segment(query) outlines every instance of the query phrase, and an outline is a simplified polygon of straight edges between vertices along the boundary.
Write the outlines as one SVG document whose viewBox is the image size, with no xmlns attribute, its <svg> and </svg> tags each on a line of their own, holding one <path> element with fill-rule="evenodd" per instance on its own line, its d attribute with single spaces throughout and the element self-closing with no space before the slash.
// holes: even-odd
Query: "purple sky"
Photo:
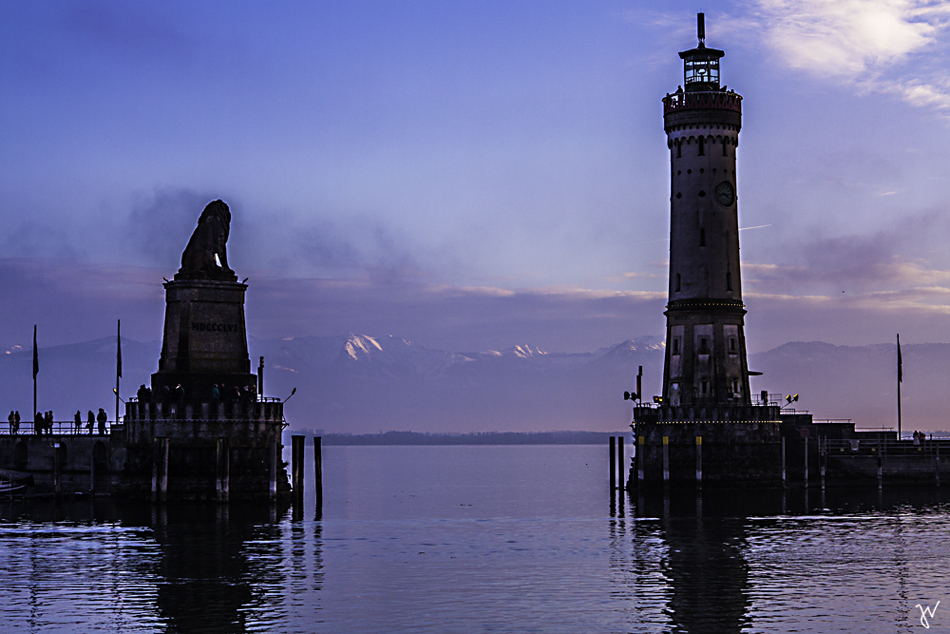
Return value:
<svg viewBox="0 0 950 634">
<path fill-rule="evenodd" d="M 204 203 L 220 196 L 234 213 L 228 260 L 241 278 L 249 276 L 248 329 L 256 337 L 354 332 L 405 337 L 425 346 L 454 350 L 499 349 L 526 342 L 553 351 L 587 351 L 638 336 L 662 334 L 668 255 L 669 175 L 660 99 L 683 81 L 678 51 L 695 46 L 695 10 L 706 10 L 707 44 L 726 50 L 721 79 L 745 97 L 739 153 L 739 204 L 749 351 L 762 351 L 795 339 L 854 345 L 892 341 L 897 331 L 907 343 L 946 341 L 950 298 L 950 181 L 949 3 L 907 0 L 718 2 L 711 4 L 624 2 L 337 2 L 0 3 L 0 268 L 0 297 L 7 308 L 0 345 L 27 344 L 37 322 L 45 346 L 106 336 L 122 318 L 124 335 L 142 340 L 161 338 L 162 277 L 171 277 Z"/>
</svg>

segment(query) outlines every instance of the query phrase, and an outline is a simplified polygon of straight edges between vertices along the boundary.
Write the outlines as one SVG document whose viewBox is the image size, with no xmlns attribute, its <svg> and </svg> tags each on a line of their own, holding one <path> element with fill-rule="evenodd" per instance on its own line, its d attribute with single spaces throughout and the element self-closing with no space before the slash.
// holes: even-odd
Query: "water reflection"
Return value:
<svg viewBox="0 0 950 634">
<path fill-rule="evenodd" d="M 248 616 L 257 616 L 248 610 L 260 589 L 281 584 L 281 569 L 250 565 L 245 548 L 246 542 L 270 542 L 269 558 L 282 559 L 279 532 L 271 522 L 271 507 L 244 506 L 231 508 L 224 506 L 171 506 L 154 509 L 152 525 L 155 539 L 161 548 L 157 604 L 170 632 L 199 631 L 214 633 L 246 632 Z"/>
<path fill-rule="evenodd" d="M 640 539 L 654 541 L 649 553 L 640 545 L 634 545 L 633 565 L 645 568 L 646 575 L 655 579 L 661 575 L 665 586 L 663 613 L 666 617 L 666 630 L 674 632 L 738 632 L 749 626 L 749 566 L 743 556 L 746 534 L 742 511 L 748 499 L 740 502 L 736 495 L 696 494 L 680 494 L 640 497 L 632 509 L 637 517 L 659 518 L 657 522 L 636 522 Z M 769 497 L 759 500 L 773 511 L 781 509 L 781 500 Z M 654 531 L 645 529 L 652 524 Z"/>
<path fill-rule="evenodd" d="M 629 496 L 631 527 L 629 535 L 617 511 L 612 506 L 609 532 L 613 548 L 610 567 L 625 580 L 636 617 L 634 621 L 644 631 L 698 632 L 740 632 L 787 620 L 799 589 L 789 587 L 788 580 L 810 579 L 815 588 L 800 593 L 820 597 L 824 605 L 812 605 L 817 614 L 872 618 L 866 612 L 873 609 L 878 622 L 906 628 L 910 607 L 926 593 L 927 584 L 920 581 L 920 566 L 910 563 L 905 525 L 913 522 L 915 533 L 920 534 L 924 517 L 933 517 L 942 524 L 950 493 L 935 489 L 870 489 L 831 489 L 827 490 L 662 492 Z M 868 580 L 861 575 L 889 579 L 883 583 L 894 587 L 885 606 L 871 600 L 858 606 L 853 590 L 836 588 L 834 584 L 861 585 Z M 851 557 L 862 558 L 861 569 L 852 569 L 834 581 L 813 573 L 814 567 L 827 565 L 848 548 Z M 643 617 L 649 612 L 662 614 L 662 619 Z M 860 545 L 856 540 L 855 527 L 863 532 Z"/>
<path fill-rule="evenodd" d="M 279 628 L 300 611 L 301 604 L 323 587 L 323 544 L 321 523 L 284 523 L 287 511 L 273 506 L 121 506 L 107 500 L 58 502 L 39 500 L 0 503 L 0 526 L 3 532 L 6 557 L 0 568 L 7 568 L 8 577 L 26 581 L 21 591 L 11 587 L 0 588 L 0 598 L 9 607 L 0 609 L 0 620 L 12 627 L 46 631 L 68 631 L 72 628 L 141 631 L 232 633 Z M 67 611 L 81 605 L 79 621 L 65 624 L 72 617 Z"/>
</svg>

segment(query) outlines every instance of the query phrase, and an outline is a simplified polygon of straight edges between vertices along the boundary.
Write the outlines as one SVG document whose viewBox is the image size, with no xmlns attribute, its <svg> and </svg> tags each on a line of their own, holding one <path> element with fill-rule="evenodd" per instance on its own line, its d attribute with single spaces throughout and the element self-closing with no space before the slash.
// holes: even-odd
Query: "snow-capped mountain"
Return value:
<svg viewBox="0 0 950 634">
<path fill-rule="evenodd" d="M 285 407 L 292 428 L 358 433 L 397 430 L 432 432 L 583 430 L 623 431 L 630 420 L 630 402 L 622 400 L 624 390 L 634 390 L 638 366 L 644 366 L 643 389 L 647 400 L 660 391 L 664 349 L 661 338 L 645 337 L 586 353 L 552 352 L 524 343 L 501 350 L 454 352 L 431 349 L 393 335 L 350 334 L 327 337 L 294 337 L 249 341 L 252 368 L 256 371 L 259 356 L 265 356 L 265 394 L 286 398 L 296 386 L 297 392 Z M 812 342 L 787 344 L 750 357 L 750 368 L 765 374 L 752 380 L 752 391 L 800 393 L 799 409 L 808 409 L 821 418 L 853 418 L 862 428 L 890 425 L 896 417 L 896 351 L 893 345 L 850 347 Z M 57 419 L 69 419 L 75 411 L 104 407 L 111 415 L 114 405 L 115 339 L 105 339 L 40 349 L 39 409 L 53 409 Z M 950 344 L 904 345 L 904 427 L 924 429 L 946 428 L 942 388 L 950 374 Z M 32 407 L 32 354 L 27 346 L 0 354 L 0 412 L 17 409 L 26 414 Z M 161 343 L 123 340 L 122 395 L 129 396 L 156 371 Z"/>
</svg>

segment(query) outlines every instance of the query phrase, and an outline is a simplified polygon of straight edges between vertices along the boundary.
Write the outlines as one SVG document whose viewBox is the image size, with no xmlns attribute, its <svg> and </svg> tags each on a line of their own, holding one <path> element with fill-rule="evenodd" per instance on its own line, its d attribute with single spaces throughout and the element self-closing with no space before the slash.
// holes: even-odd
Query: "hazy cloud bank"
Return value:
<svg viewBox="0 0 950 634">
<path fill-rule="evenodd" d="M 464 287 L 405 281 L 384 281 L 368 276 L 351 280 L 285 278 L 244 269 L 239 273 L 249 277 L 246 307 L 248 334 L 257 338 L 316 335 L 327 336 L 350 332 L 404 337 L 420 345 L 446 350 L 477 351 L 504 349 L 516 344 L 528 344 L 556 352 L 585 352 L 643 335 L 664 336 L 666 293 L 621 292 L 571 288 L 528 288 Z M 29 345 L 33 324 L 39 324 L 42 345 L 73 343 L 110 335 L 121 317 L 125 335 L 144 342 L 161 339 L 164 304 L 163 277 L 171 277 L 175 270 L 81 264 L 74 261 L 0 259 L 0 298 L 17 309 L 9 313 L 0 332 L 0 345 Z M 746 319 L 750 352 L 762 351 L 793 340 L 822 340 L 847 345 L 890 342 L 898 331 L 909 342 L 937 342 L 950 340 L 947 317 L 950 312 L 950 289 L 938 285 L 881 291 L 794 295 L 773 291 L 750 291 L 744 295 L 749 312 Z"/>
</svg>

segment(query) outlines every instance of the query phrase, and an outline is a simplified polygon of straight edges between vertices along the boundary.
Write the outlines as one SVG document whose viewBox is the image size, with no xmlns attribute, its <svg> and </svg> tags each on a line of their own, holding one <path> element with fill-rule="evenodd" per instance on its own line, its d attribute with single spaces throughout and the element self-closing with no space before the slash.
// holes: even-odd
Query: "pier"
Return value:
<svg viewBox="0 0 950 634">
<path fill-rule="evenodd" d="M 181 267 L 172 280 L 164 280 L 166 302 L 162 352 L 148 387 L 142 383 L 132 398 L 120 398 L 121 354 L 117 335 L 116 417 L 120 400 L 125 404 L 122 422 L 106 423 L 103 409 L 93 426 L 91 411 L 85 422 L 56 421 L 37 431 L 32 420 L 21 420 L 17 428 L 0 433 L 0 469 L 33 477 L 34 493 L 70 494 L 87 493 L 155 503 L 178 501 L 212 501 L 220 503 L 277 499 L 290 493 L 286 471 L 281 456 L 283 430 L 286 426 L 281 399 L 264 397 L 262 356 L 257 375 L 251 373 L 244 310 L 246 286 L 228 266 L 226 251 L 232 213 L 224 202 L 216 199 L 206 206 L 181 257 Z M 34 355 L 34 402 L 37 362 Z"/>
</svg>

